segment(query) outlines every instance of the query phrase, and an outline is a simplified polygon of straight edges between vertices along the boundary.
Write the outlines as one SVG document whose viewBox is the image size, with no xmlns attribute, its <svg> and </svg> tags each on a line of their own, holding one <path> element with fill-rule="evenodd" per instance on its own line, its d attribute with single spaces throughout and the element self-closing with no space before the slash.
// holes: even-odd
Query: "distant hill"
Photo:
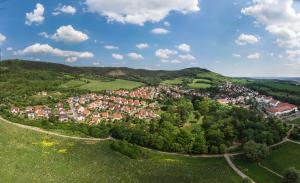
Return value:
<svg viewBox="0 0 300 183">
<path fill-rule="evenodd" d="M 19 60 L 8 60 L 0 62 L 0 67 L 1 71 L 6 70 L 9 72 L 19 72 L 23 70 L 32 71 L 49 71 L 59 73 L 80 74 L 91 75 L 101 77 L 107 77 L 127 79 L 131 80 L 140 81 L 146 83 L 158 83 L 164 80 L 178 78 L 201 78 L 213 80 L 224 80 L 228 79 L 228 78 L 216 73 L 210 71 L 205 69 L 197 68 L 188 68 L 180 70 L 169 71 L 161 70 L 155 70 L 135 69 L 124 67 L 74 67 L 61 64 L 54 63 L 33 61 Z"/>
</svg>

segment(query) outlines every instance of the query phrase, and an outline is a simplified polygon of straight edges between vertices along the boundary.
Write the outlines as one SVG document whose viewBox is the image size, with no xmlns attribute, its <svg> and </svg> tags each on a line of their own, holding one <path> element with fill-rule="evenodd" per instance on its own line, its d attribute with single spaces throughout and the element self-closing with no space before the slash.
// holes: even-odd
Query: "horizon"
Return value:
<svg viewBox="0 0 300 183">
<path fill-rule="evenodd" d="M 139 4 L 137 0 L 127 1 L 114 1 L 110 2 L 86 0 L 54 0 L 50 2 L 45 0 L 32 1 L 20 6 L 16 6 L 17 0 L 0 1 L 0 25 L 0 48 L 2 48 L 2 59 L 18 59 L 50 62 L 79 67 L 122 67 L 151 70 L 178 70 L 195 67 L 209 70 L 229 77 L 300 77 L 300 32 L 298 28 L 300 20 L 300 2 L 294 0 L 250 1 L 238 0 L 231 2 L 225 0 L 212 1 L 204 0 L 198 0 L 178 1 L 170 0 L 163 2 L 155 0 L 149 0 Z M 127 8 L 121 8 L 120 4 Z M 143 12 L 147 12 L 146 16 Z"/>
</svg>

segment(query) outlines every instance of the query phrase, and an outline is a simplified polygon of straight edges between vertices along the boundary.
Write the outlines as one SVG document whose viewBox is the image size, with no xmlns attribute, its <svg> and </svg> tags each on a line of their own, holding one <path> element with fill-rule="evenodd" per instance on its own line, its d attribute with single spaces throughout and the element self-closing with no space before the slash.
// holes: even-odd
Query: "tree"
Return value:
<svg viewBox="0 0 300 183">
<path fill-rule="evenodd" d="M 283 174 L 283 183 L 299 183 L 299 173 L 295 167 L 291 167 L 287 169 L 286 169 Z"/>
<path fill-rule="evenodd" d="M 252 161 L 258 162 L 265 158 L 265 157 L 269 155 L 269 148 L 264 144 L 260 144 L 253 141 L 248 141 L 248 142 L 244 144 L 243 148 L 246 158 Z"/>
<path fill-rule="evenodd" d="M 248 178 L 244 178 L 242 182 L 243 183 L 252 183 L 252 181 Z"/>
<path fill-rule="evenodd" d="M 201 101 L 199 106 L 199 110 L 202 115 L 206 116 L 208 114 L 209 110 L 209 101 L 207 100 L 203 100 L 205 101 Z"/>
</svg>

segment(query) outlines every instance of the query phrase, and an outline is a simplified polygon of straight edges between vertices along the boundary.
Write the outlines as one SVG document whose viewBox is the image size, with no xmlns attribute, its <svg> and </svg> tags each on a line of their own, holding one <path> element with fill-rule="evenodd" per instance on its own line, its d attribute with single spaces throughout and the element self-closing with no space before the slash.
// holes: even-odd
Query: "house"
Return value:
<svg viewBox="0 0 300 183">
<path fill-rule="evenodd" d="M 29 106 L 27 107 L 26 108 L 26 112 L 29 113 L 34 111 L 34 108 L 30 106 Z"/>
<path fill-rule="evenodd" d="M 231 101 L 229 99 L 225 98 L 223 99 L 219 99 L 217 100 L 219 103 L 224 105 L 225 104 L 229 104 Z"/>
<path fill-rule="evenodd" d="M 269 115 L 274 116 L 279 116 L 293 112 L 297 112 L 298 110 L 297 106 L 287 103 L 281 103 L 279 104 L 275 107 L 268 108 L 266 111 Z"/>
<path fill-rule="evenodd" d="M 112 115 L 113 120 L 121 120 L 122 118 L 122 117 L 121 113 L 117 113 L 117 112 Z"/>
<path fill-rule="evenodd" d="M 68 117 L 67 114 L 62 114 L 60 115 L 59 116 L 59 121 L 62 122 L 68 121 Z"/>
<path fill-rule="evenodd" d="M 84 121 L 86 118 L 84 115 L 80 114 L 76 117 L 77 122 L 78 121 Z"/>
<path fill-rule="evenodd" d="M 91 125 L 95 125 L 99 123 L 100 122 L 100 118 L 98 117 L 93 117 L 91 121 L 89 123 L 90 127 Z"/>
<path fill-rule="evenodd" d="M 16 114 L 18 114 L 20 111 L 21 110 L 17 107 L 12 107 L 11 109 L 11 113 Z"/>
<path fill-rule="evenodd" d="M 272 107 L 277 107 L 280 103 L 281 102 L 277 100 L 273 100 L 268 104 Z"/>
<path fill-rule="evenodd" d="M 29 119 L 34 119 L 35 117 L 35 113 L 33 112 L 29 112 L 28 111 L 27 116 Z"/>
<path fill-rule="evenodd" d="M 104 112 L 101 114 L 102 118 L 107 119 L 109 118 L 109 113 L 108 112 Z"/>
</svg>

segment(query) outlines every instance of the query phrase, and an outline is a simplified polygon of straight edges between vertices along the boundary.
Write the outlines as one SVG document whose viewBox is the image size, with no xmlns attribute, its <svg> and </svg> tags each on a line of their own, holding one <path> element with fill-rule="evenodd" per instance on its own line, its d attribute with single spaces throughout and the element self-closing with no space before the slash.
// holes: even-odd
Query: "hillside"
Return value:
<svg viewBox="0 0 300 183">
<path fill-rule="evenodd" d="M 172 156 L 153 153 L 150 159 L 134 160 L 110 149 L 109 142 L 89 143 L 63 139 L 49 136 L 30 131 L 9 125 L 0 121 L 0 148 L 2 149 L 0 153 L 0 160 L 4 166 L 0 166 L 0 172 L 1 182 L 13 182 L 17 183 L 30 182 L 114 182 L 153 182 L 157 183 L 162 182 L 198 182 L 209 183 L 214 182 L 233 183 L 237 183 L 241 182 L 240 178 L 230 168 L 222 158 L 210 158 L 206 159 Z"/>
<path fill-rule="evenodd" d="M 45 62 L 30 61 L 20 60 L 9 60 L 0 62 L 1 70 L 6 72 L 13 71 L 13 72 L 18 71 L 46 71 L 58 73 L 80 74 L 91 75 L 101 77 L 109 77 L 126 79 L 135 80 L 152 84 L 158 83 L 164 80 L 185 77 L 195 78 L 203 76 L 205 78 L 222 80 L 227 78 L 218 74 L 205 69 L 197 68 L 188 68 L 180 70 L 171 71 L 159 70 L 155 70 L 135 69 L 124 67 L 73 67 L 61 64 Z"/>
</svg>

